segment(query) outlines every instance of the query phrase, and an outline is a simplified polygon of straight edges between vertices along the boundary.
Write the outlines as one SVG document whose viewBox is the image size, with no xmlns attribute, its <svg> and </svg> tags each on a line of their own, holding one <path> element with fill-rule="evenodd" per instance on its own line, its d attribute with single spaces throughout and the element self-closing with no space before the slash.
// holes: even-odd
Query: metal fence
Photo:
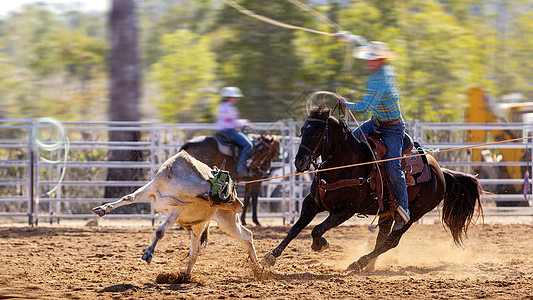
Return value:
<svg viewBox="0 0 533 300">
<path fill-rule="evenodd" d="M 48 119 L 2 119 L 0 125 L 0 217 L 11 218 L 27 218 L 30 224 L 36 224 L 41 220 L 52 222 L 64 219 L 83 219 L 96 217 L 91 208 L 104 202 L 111 202 L 117 199 L 103 198 L 105 186 L 140 187 L 153 177 L 159 166 L 168 158 L 178 152 L 182 145 L 194 136 L 214 134 L 215 124 L 170 124 L 127 122 L 64 122 L 60 124 Z M 300 205 L 308 190 L 312 179 L 310 174 L 263 182 L 258 215 L 261 218 L 280 218 L 283 224 L 293 223 L 299 212 Z M 414 121 L 407 124 L 407 130 L 424 148 L 438 150 L 461 148 L 473 145 L 465 142 L 465 131 L 475 129 L 486 130 L 497 129 L 514 130 L 527 137 L 531 131 L 531 124 L 492 124 L 426 123 Z M 280 154 L 272 165 L 271 178 L 295 173 L 293 163 L 299 142 L 298 134 L 301 123 L 290 121 L 280 121 L 273 123 L 252 123 L 255 132 L 274 134 L 282 140 Z M 442 166 L 469 173 L 477 166 L 484 165 L 491 167 L 506 165 L 518 165 L 531 170 L 531 161 L 509 161 L 492 163 L 472 161 L 466 149 L 434 155 Z M 509 201 L 525 200 L 522 193 L 500 193 L 483 199 L 485 206 L 485 216 L 533 216 L 532 202 L 520 207 L 503 207 L 493 204 Z M 106 178 L 108 168 L 143 169 L 144 178 L 138 180 L 110 181 Z M 131 150 L 143 152 L 143 161 L 107 161 L 108 150 Z M 136 218 L 151 219 L 153 223 L 160 218 L 153 208 L 151 201 L 146 200 L 146 209 L 133 214 L 110 214 L 107 218 Z M 140 140 L 136 142 L 110 142 L 107 135 L 112 131 L 135 131 L 140 133 Z M 521 178 L 502 178 L 480 179 L 483 187 L 490 190 L 491 185 L 511 184 L 522 185 L 525 179 Z M 523 142 L 480 147 L 480 149 L 509 148 L 527 149 L 531 147 L 531 139 Z"/>
</svg>

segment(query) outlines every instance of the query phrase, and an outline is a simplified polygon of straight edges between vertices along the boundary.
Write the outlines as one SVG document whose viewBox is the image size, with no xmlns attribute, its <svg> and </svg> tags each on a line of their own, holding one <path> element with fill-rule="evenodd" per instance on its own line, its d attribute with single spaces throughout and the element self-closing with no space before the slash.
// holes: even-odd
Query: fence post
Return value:
<svg viewBox="0 0 533 300">
<path fill-rule="evenodd" d="M 296 122 L 289 122 L 289 142 L 288 144 L 289 158 L 290 174 L 294 174 L 296 173 L 294 165 L 294 159 L 295 155 L 294 154 L 293 139 L 296 135 L 295 130 Z M 294 224 L 295 210 L 295 201 L 296 201 L 294 193 L 295 177 L 291 175 L 290 180 L 290 190 L 289 213 L 289 224 Z"/>
<path fill-rule="evenodd" d="M 282 164 L 282 176 L 287 175 L 285 171 L 286 171 L 285 164 L 286 166 L 286 161 L 285 152 L 287 148 L 287 142 L 289 134 L 288 121 L 284 119 L 281 129 L 281 147 L 280 151 L 282 152 L 281 158 Z M 287 206 L 286 187 L 287 182 L 284 177 L 281 182 L 282 191 L 281 196 L 282 194 L 281 210 L 282 220 L 282 224 L 286 226 L 286 208 Z M 290 202 L 290 195 L 289 200 Z"/>
<path fill-rule="evenodd" d="M 155 145 L 157 136 L 156 129 L 155 129 L 152 124 L 152 127 L 150 131 L 150 152 L 151 150 L 150 157 L 151 167 L 149 172 L 150 176 L 149 180 L 150 180 L 154 177 L 155 161 L 156 160 L 155 155 L 155 150 L 156 152 Z M 155 224 L 155 216 L 154 205 L 154 201 L 150 201 L 150 210 L 152 225 L 153 227 Z"/>
<path fill-rule="evenodd" d="M 34 194 L 34 159 L 33 134 L 33 120 L 30 120 L 28 127 L 28 153 L 29 157 L 28 176 L 29 177 L 28 184 L 28 224 L 33 227 L 33 212 L 35 203 Z"/>
<path fill-rule="evenodd" d="M 526 157 L 528 154 L 527 152 L 529 151 L 529 155 L 531 160 L 531 165 L 528 166 L 527 171 L 528 169 L 530 176 L 530 180 L 532 175 L 533 177 L 533 141 L 530 139 L 529 139 L 525 141 L 528 145 L 526 148 Z M 526 136 L 533 136 L 533 123 L 531 123 L 530 126 L 530 130 L 527 134 L 526 132 Z M 531 212 L 532 222 L 533 224 L 533 208 L 531 208 Z M 530 189 L 531 187 L 531 179 L 529 185 L 530 185 Z M 530 203 L 530 207 L 532 206 Z M 531 189 L 530 191 L 531 194 Z M 528 200 L 530 199 L 525 199 Z"/>
</svg>

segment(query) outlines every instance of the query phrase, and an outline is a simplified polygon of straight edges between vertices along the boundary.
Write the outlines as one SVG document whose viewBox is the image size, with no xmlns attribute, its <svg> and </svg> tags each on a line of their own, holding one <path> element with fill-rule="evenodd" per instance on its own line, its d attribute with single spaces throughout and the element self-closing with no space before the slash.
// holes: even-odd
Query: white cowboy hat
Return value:
<svg viewBox="0 0 533 300">
<path fill-rule="evenodd" d="M 243 95 L 241 91 L 238 87 L 225 87 L 221 89 L 220 94 L 223 97 L 235 97 L 233 98 L 239 97 L 243 97 Z"/>
<path fill-rule="evenodd" d="M 359 59 L 370 60 L 383 59 L 381 58 L 388 59 L 394 59 L 394 54 L 389 49 L 388 45 L 386 43 L 378 41 L 371 41 L 369 45 L 360 46 L 355 48 L 353 56 Z"/>
</svg>

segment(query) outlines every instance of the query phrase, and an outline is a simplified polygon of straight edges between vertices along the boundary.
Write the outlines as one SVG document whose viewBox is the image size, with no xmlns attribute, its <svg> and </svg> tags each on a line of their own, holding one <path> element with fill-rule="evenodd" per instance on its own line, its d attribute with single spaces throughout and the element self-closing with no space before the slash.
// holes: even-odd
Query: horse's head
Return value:
<svg viewBox="0 0 533 300">
<path fill-rule="evenodd" d="M 277 155 L 279 151 L 280 145 L 280 140 L 273 137 L 269 135 L 262 135 L 258 139 L 247 162 L 247 167 L 252 170 L 254 174 L 257 173 L 265 174 L 269 172 L 271 162 Z"/>
<path fill-rule="evenodd" d="M 316 163 L 316 159 L 321 156 L 323 151 L 325 140 L 327 136 L 328 125 L 330 116 L 330 110 L 325 105 L 321 105 L 312 109 L 311 113 L 301 128 L 301 140 L 298 151 L 295 158 L 295 167 L 298 172 L 309 170 L 311 163 Z"/>
<path fill-rule="evenodd" d="M 325 104 L 313 108 L 309 116 L 301 129 L 301 141 L 298 152 L 295 158 L 295 166 L 298 172 L 302 172 L 308 170 L 311 164 L 318 168 L 317 158 L 322 157 L 322 165 L 328 161 L 333 162 L 345 154 L 345 150 L 340 150 L 347 145 L 344 141 L 348 140 L 351 132 L 347 124 L 343 121 L 335 117 L 330 114 L 330 109 L 325 106 Z"/>
</svg>

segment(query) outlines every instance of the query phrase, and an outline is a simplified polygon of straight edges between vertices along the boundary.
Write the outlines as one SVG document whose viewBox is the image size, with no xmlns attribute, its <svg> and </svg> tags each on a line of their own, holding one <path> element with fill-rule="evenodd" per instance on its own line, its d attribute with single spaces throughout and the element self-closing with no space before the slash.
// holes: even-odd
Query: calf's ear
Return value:
<svg viewBox="0 0 533 300">
<path fill-rule="evenodd" d="M 243 208 L 243 204 L 240 200 L 239 198 L 235 197 L 235 200 L 232 202 L 231 203 L 229 209 L 235 213 L 241 213 Z"/>
</svg>

